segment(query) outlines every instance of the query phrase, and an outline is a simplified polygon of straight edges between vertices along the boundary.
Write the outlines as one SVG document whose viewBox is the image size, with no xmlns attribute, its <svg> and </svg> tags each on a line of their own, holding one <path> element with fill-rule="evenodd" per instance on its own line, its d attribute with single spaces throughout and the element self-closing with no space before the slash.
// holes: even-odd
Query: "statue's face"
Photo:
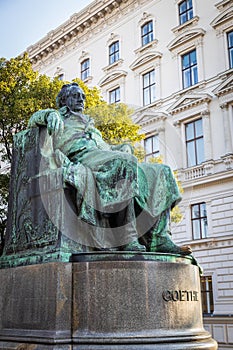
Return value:
<svg viewBox="0 0 233 350">
<path fill-rule="evenodd" d="M 85 95 L 83 91 L 80 87 L 73 86 L 70 91 L 66 101 L 67 108 L 68 106 L 70 110 L 76 112 L 82 112 L 84 108 Z"/>
</svg>

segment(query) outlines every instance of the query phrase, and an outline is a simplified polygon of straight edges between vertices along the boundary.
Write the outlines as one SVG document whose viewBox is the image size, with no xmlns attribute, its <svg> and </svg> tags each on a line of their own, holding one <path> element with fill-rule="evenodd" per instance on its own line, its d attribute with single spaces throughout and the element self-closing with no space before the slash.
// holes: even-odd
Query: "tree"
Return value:
<svg viewBox="0 0 233 350">
<path fill-rule="evenodd" d="M 33 70 L 27 54 L 8 60 L 0 59 L 0 108 L 1 112 L 0 117 L 0 144 L 4 146 L 1 151 L 3 160 L 11 161 L 12 155 L 12 149 L 13 135 L 18 132 L 26 128 L 30 116 L 37 110 L 43 108 L 50 108 L 55 107 L 55 97 L 62 84 L 58 79 L 51 80 L 50 78 L 44 75 L 40 75 Z"/>
<path fill-rule="evenodd" d="M 87 113 L 95 120 L 96 127 L 100 130 L 105 141 L 110 144 L 115 145 L 121 143 L 129 143 L 134 145 L 138 142 L 144 138 L 144 134 L 139 134 L 140 126 L 133 122 L 130 116 L 133 112 L 127 105 L 122 103 L 114 104 L 109 104 L 102 102 L 102 103 L 87 109 Z"/>
</svg>

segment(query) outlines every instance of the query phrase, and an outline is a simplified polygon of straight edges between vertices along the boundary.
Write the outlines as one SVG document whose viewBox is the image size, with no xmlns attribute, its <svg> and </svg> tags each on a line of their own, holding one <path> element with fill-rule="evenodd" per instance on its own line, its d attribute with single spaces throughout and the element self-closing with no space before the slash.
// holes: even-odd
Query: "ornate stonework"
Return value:
<svg viewBox="0 0 233 350">
<path fill-rule="evenodd" d="M 50 31 L 45 37 L 34 45 L 30 46 L 27 50 L 34 66 L 37 69 L 43 65 L 51 64 L 52 60 L 60 57 L 67 53 L 72 51 L 78 47 L 79 42 L 83 42 L 95 34 L 99 33 L 106 24 L 110 24 L 117 20 L 117 18 L 122 16 L 129 11 L 132 10 L 136 3 L 141 3 L 146 2 L 141 0 L 136 1 L 134 0 L 127 1 L 121 0 L 105 0 L 103 1 L 93 2 L 86 8 L 82 11 L 71 16 L 69 20 L 54 30 Z"/>
</svg>

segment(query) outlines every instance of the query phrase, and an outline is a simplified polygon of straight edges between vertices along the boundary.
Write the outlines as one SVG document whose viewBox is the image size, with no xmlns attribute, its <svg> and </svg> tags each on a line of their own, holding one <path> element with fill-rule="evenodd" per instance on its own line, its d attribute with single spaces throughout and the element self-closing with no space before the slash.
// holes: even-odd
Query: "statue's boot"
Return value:
<svg viewBox="0 0 233 350">
<path fill-rule="evenodd" d="M 149 251 L 152 252 L 170 253 L 174 254 L 189 255 L 192 253 L 191 247 L 186 245 L 182 246 L 179 246 L 174 243 L 171 238 L 170 227 L 170 215 L 169 211 L 164 211 L 160 216 L 160 217 L 153 228 L 152 229 L 150 233 Z"/>
<path fill-rule="evenodd" d="M 138 242 L 138 240 L 134 240 L 136 241 L 131 242 L 128 244 L 122 247 L 121 246 L 121 251 L 137 251 L 144 252 L 146 251 L 146 247 Z"/>
</svg>

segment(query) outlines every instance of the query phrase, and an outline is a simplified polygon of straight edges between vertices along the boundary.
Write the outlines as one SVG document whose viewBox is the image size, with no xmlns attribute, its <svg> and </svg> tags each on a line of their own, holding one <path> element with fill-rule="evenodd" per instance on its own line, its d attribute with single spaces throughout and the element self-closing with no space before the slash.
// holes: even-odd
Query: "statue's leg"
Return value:
<svg viewBox="0 0 233 350">
<path fill-rule="evenodd" d="M 110 224 L 114 231 L 116 240 L 115 246 L 117 242 L 119 252 L 120 251 L 138 251 L 145 252 L 146 250 L 145 245 L 140 244 L 138 240 L 138 234 L 136 226 L 136 221 L 134 207 L 134 201 L 131 201 L 126 207 L 111 215 L 109 219 L 110 220 Z"/>
<path fill-rule="evenodd" d="M 191 248 L 188 246 L 181 246 L 181 247 L 177 245 L 172 241 L 170 229 L 170 212 L 169 210 L 165 210 L 160 216 L 148 235 L 149 236 L 148 241 L 149 239 L 148 250 L 151 252 L 156 252 L 169 253 L 187 255 L 191 254 L 192 252 Z"/>
</svg>

